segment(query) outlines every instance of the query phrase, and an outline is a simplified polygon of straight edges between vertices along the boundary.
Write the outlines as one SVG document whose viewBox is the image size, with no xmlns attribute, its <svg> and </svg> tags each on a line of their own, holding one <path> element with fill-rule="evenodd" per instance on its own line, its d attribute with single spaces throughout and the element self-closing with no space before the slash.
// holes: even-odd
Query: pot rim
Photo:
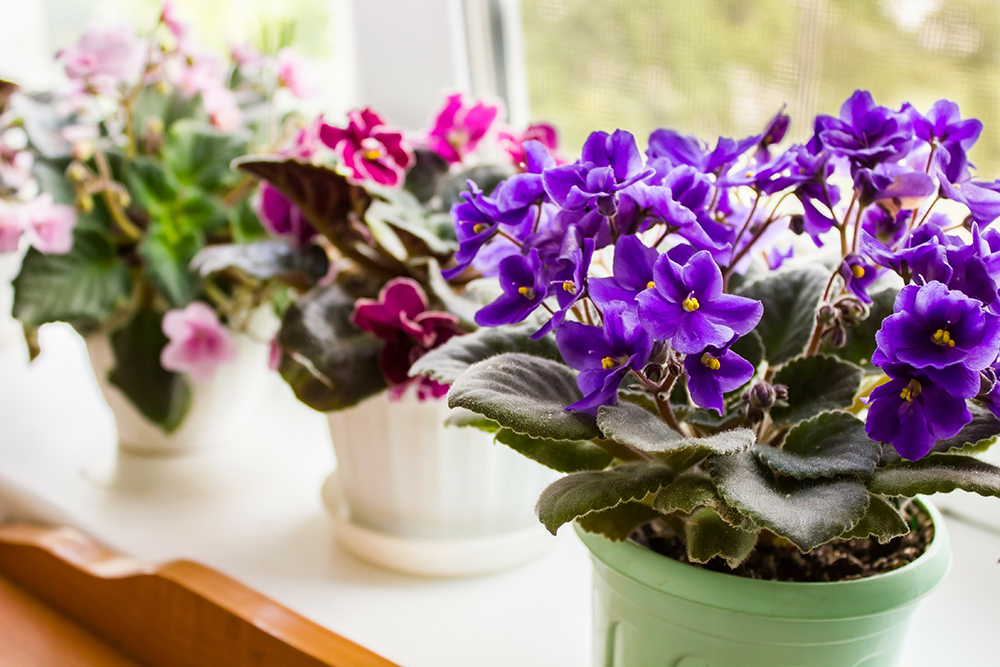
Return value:
<svg viewBox="0 0 1000 667">
<path fill-rule="evenodd" d="M 917 502 L 930 513 L 935 530 L 931 544 L 916 560 L 898 569 L 859 579 L 830 582 L 789 582 L 753 579 L 707 570 L 664 556 L 630 541 L 614 542 L 601 535 L 585 532 L 574 522 L 574 527 L 581 540 L 590 551 L 595 567 L 595 576 L 607 578 L 620 577 L 639 585 L 704 606 L 757 615 L 803 620 L 823 620 L 860 618 L 880 614 L 915 603 L 935 589 L 950 569 L 951 561 L 950 539 L 941 513 L 926 498 L 916 498 Z"/>
</svg>

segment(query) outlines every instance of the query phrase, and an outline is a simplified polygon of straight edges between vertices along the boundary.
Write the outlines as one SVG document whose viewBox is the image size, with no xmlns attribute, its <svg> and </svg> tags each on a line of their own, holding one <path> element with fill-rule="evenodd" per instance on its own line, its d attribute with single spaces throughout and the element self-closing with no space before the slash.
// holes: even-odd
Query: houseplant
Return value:
<svg viewBox="0 0 1000 667">
<path fill-rule="evenodd" d="M 476 195 L 480 220 L 455 219 L 462 259 L 503 245 L 510 254 L 497 266 L 503 293 L 474 316 L 483 329 L 449 342 L 420 359 L 410 372 L 451 384 L 447 401 L 481 416 L 468 420 L 528 457 L 567 474 L 547 488 L 537 502 L 538 517 L 551 532 L 573 520 L 595 561 L 595 665 L 890 666 L 898 663 L 909 613 L 946 573 L 950 557 L 941 516 L 917 495 L 963 489 L 986 495 L 1000 495 L 1000 469 L 975 458 L 1000 432 L 996 395 L 999 233 L 986 227 L 1000 214 L 1000 184 L 974 180 L 966 154 L 982 130 L 979 121 L 960 118 L 957 105 L 941 100 L 924 115 L 909 105 L 893 112 L 859 90 L 843 106 L 838 117 L 818 116 L 809 142 L 776 152 L 790 120 L 780 112 L 760 134 L 738 141 L 721 138 L 713 148 L 672 130 L 653 131 L 644 160 L 629 132 L 593 133 L 577 162 L 507 179 L 492 196 Z M 519 324 L 541 308 L 543 326 Z M 939 211 L 945 199 L 961 213 L 953 219 Z M 781 231 L 807 237 L 788 248 Z M 803 240 L 818 251 L 799 258 Z"/>
<path fill-rule="evenodd" d="M 505 448 L 485 447 L 491 436 L 452 425 L 468 416 L 448 408 L 443 399 L 447 386 L 429 379 L 409 377 L 410 366 L 428 351 L 476 329 L 472 316 L 479 305 L 472 288 L 459 295 L 474 275 L 443 277 L 439 267 L 450 262 L 457 248 L 448 211 L 469 209 L 471 192 L 491 191 L 498 181 L 524 167 L 524 137 L 538 136 L 554 145 L 554 131 L 538 125 L 523 133 L 497 128 L 502 111 L 498 105 L 452 94 L 424 133 L 404 135 L 371 109 L 352 111 L 342 127 L 319 120 L 297 151 L 238 161 L 239 167 L 264 179 L 261 188 L 264 218 L 305 238 L 319 237 L 332 248 L 334 280 L 302 295 L 285 312 L 278 338 L 281 350 L 279 370 L 303 403 L 328 414 L 338 466 L 324 487 L 324 497 L 338 522 L 337 539 L 354 554 L 392 569 L 431 575 L 470 575 L 514 565 L 538 553 L 546 543 L 530 511 L 530 502 L 551 477 Z M 486 158 L 488 149 L 502 159 Z"/>
<path fill-rule="evenodd" d="M 229 66 L 197 48 L 172 5 L 166 3 L 153 32 L 141 40 L 131 25 L 89 26 L 77 44 L 58 53 L 69 83 L 53 93 L 12 96 L 8 120 L 25 140 L 22 152 L 37 192 L 0 202 L 5 251 L 14 251 L 27 240 L 31 243 L 14 283 L 13 315 L 22 322 L 30 345 L 37 327 L 49 322 L 67 321 L 85 338 L 98 383 L 115 415 L 120 445 L 139 453 L 169 453 L 233 441 L 260 397 L 269 357 L 268 341 L 277 325 L 269 304 L 290 284 L 311 285 L 327 271 L 323 249 L 301 249 L 276 241 L 249 254 L 235 245 L 267 237 L 250 204 L 254 182 L 230 170 L 229 161 L 248 152 L 248 145 L 269 145 L 279 125 L 273 98 L 281 87 L 300 93 L 301 76 L 290 74 L 288 52 L 270 58 L 242 49 Z M 197 256 L 199 273 L 188 268 Z"/>
</svg>

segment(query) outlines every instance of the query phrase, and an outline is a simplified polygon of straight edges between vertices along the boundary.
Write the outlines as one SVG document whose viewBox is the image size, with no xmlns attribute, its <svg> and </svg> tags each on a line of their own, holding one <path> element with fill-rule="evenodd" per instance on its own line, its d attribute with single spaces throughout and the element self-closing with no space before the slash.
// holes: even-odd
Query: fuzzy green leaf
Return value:
<svg viewBox="0 0 1000 667">
<path fill-rule="evenodd" d="M 517 352 L 558 362 L 561 358 L 553 336 L 547 336 L 537 341 L 530 338 L 533 329 L 525 327 L 502 327 L 498 328 L 482 328 L 468 335 L 453 337 L 443 345 L 429 352 L 420 358 L 411 366 L 410 375 L 414 377 L 421 374 L 446 384 L 452 383 L 473 364 L 503 353 Z"/>
<path fill-rule="evenodd" d="M 454 381 L 448 395 L 449 406 L 465 408 L 482 415 L 513 431 L 534 437 L 561 440 L 589 440 L 600 436 L 594 416 L 579 411 L 566 411 L 564 407 L 581 399 L 582 395 L 576 384 L 576 374 L 564 365 L 550 360 L 521 353 L 504 353 L 476 363 Z"/>
<path fill-rule="evenodd" d="M 693 513 L 685 525 L 685 541 L 688 557 L 692 562 L 705 563 L 716 557 L 722 557 L 730 568 L 735 568 L 752 552 L 757 542 L 758 531 L 747 531 L 733 526 L 722 519 L 716 511 L 709 507 L 702 507 Z"/>
<path fill-rule="evenodd" d="M 895 537 L 906 534 L 911 530 L 899 512 L 890 502 L 879 496 L 874 495 L 870 497 L 870 502 L 867 512 L 853 528 L 840 537 L 844 539 L 875 537 L 880 544 L 885 544 Z"/>
<path fill-rule="evenodd" d="M 170 129 L 163 152 L 165 161 L 181 183 L 195 186 L 208 192 L 217 192 L 234 185 L 240 176 L 230 168 L 230 162 L 247 153 L 247 142 L 239 136 L 218 131 L 209 124 L 190 119 L 176 121 Z"/>
<path fill-rule="evenodd" d="M 714 481 L 706 473 L 687 471 L 665 486 L 658 492 L 653 502 L 653 508 L 664 514 L 679 512 L 687 514 L 702 506 L 712 507 L 730 525 L 749 531 L 757 529 L 752 522 L 724 500 L 719 494 Z"/>
<path fill-rule="evenodd" d="M 669 468 L 655 463 L 645 462 L 633 462 L 605 470 L 572 473 L 558 480 L 545 489 L 539 499 L 537 508 L 538 516 L 547 529 L 554 534 L 560 526 L 581 516 L 615 507 L 626 502 L 643 499 L 647 494 L 654 493 L 673 478 Z"/>
<path fill-rule="evenodd" d="M 328 273 L 330 264 L 326 251 L 314 244 L 300 250 L 284 240 L 268 240 L 247 245 L 229 244 L 212 245 L 201 250 L 192 261 L 190 268 L 204 277 L 222 271 L 235 269 L 250 277 L 260 280 L 279 279 L 284 283 L 304 288 L 311 286 Z"/>
<path fill-rule="evenodd" d="M 482 431 L 490 433 L 497 433 L 501 428 L 497 423 L 473 412 L 459 408 L 451 411 L 445 422 L 446 426 L 461 428 L 475 428 Z"/>
<path fill-rule="evenodd" d="M 880 443 L 870 440 L 865 433 L 863 422 L 847 412 L 835 411 L 823 413 L 794 427 L 787 435 L 782 449 L 764 445 L 754 448 L 755 453 L 772 471 L 799 479 L 853 475 L 867 476 L 873 472 L 878 461 L 882 447 Z"/>
<path fill-rule="evenodd" d="M 868 486 L 872 493 L 883 495 L 911 497 L 922 494 L 945 493 L 959 489 L 985 496 L 1000 496 L 1000 468 L 970 456 L 951 454 L 931 454 L 917 461 L 905 461 L 877 470 Z"/>
<path fill-rule="evenodd" d="M 449 171 L 449 163 L 434 151 L 426 148 L 417 148 L 413 150 L 415 159 L 413 166 L 407 171 L 404 185 L 404 189 L 414 195 L 419 202 L 424 203 L 428 202 L 438 193 L 446 179 Z"/>
<path fill-rule="evenodd" d="M 601 534 L 613 541 L 621 541 L 627 539 L 636 528 L 643 524 L 660 517 L 660 513 L 639 502 L 627 502 L 609 509 L 590 513 L 577 519 L 581 528 L 588 532 Z"/>
<path fill-rule="evenodd" d="M 755 331 L 760 337 L 765 349 L 765 357 L 772 366 L 780 365 L 801 353 L 809 342 L 815 321 L 815 313 L 830 274 L 819 267 L 809 267 L 796 270 L 775 273 L 747 285 L 738 291 L 739 295 L 760 301 L 764 307 L 763 316 Z"/>
<path fill-rule="evenodd" d="M 496 436 L 496 441 L 508 446 L 523 455 L 554 470 L 566 473 L 590 470 L 602 470 L 610 464 L 613 457 L 600 447 L 587 440 L 552 440 L 541 438 L 535 438 L 517 433 L 509 429 L 501 429 Z"/>
<path fill-rule="evenodd" d="M 837 537 L 855 526 L 865 513 L 869 503 L 869 495 L 863 483 L 855 479 L 801 481 L 789 479 L 775 480 L 774 475 L 750 451 L 730 456 L 713 458 L 709 465 L 710 472 L 723 499 L 751 519 L 755 524 L 789 540 L 804 552 L 814 548 Z"/>
<path fill-rule="evenodd" d="M 842 409 L 851 406 L 858 391 L 863 377 L 862 368 L 830 355 L 818 354 L 792 360 L 776 373 L 773 383 L 786 385 L 788 389 L 788 407 L 776 407 L 771 410 L 771 416 L 777 424 L 791 424 L 805 420 L 825 411 Z"/>
<path fill-rule="evenodd" d="M 632 402 L 621 402 L 612 406 L 602 406 L 598 413 L 598 426 L 607 438 L 633 446 L 644 451 L 663 454 L 701 449 L 706 454 L 712 453 L 725 455 L 747 450 L 755 443 L 755 435 L 748 429 L 732 429 L 709 436 L 697 438 L 685 438 L 671 429 L 656 415 Z"/>
</svg>

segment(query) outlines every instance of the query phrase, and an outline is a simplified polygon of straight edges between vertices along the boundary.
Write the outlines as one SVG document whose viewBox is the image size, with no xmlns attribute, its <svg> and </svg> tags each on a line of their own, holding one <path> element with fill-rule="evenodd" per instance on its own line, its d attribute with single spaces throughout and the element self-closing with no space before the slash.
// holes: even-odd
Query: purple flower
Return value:
<svg viewBox="0 0 1000 667">
<path fill-rule="evenodd" d="M 933 179 L 923 171 L 915 171 L 900 164 L 878 164 L 874 169 L 857 169 L 855 176 L 855 183 L 860 192 L 861 205 L 890 199 L 896 209 L 917 209 L 927 197 L 935 193 L 936 189 Z"/>
<path fill-rule="evenodd" d="M 413 155 L 401 132 L 387 126 L 378 114 L 367 108 L 348 113 L 348 125 L 344 129 L 325 124 L 320 128 L 320 137 L 327 146 L 339 154 L 344 164 L 351 172 L 352 180 L 362 183 L 370 179 L 382 185 L 395 186 L 401 183 L 407 169 L 413 161 Z"/>
<path fill-rule="evenodd" d="M 524 149 L 527 156 L 524 173 L 517 174 L 506 179 L 498 185 L 492 195 L 497 204 L 497 208 L 501 216 L 501 221 L 514 224 L 524 219 L 531 208 L 547 200 L 542 174 L 544 170 L 554 167 L 555 163 L 542 144 L 536 141 L 524 142 Z"/>
<path fill-rule="evenodd" d="M 817 116 L 814 127 L 815 135 L 809 146 L 812 152 L 817 152 L 820 146 L 850 159 L 854 168 L 873 168 L 882 162 L 899 160 L 907 154 L 913 141 L 913 131 L 912 122 L 907 114 L 876 105 L 870 93 L 859 89 L 841 106 L 839 118 L 828 116 Z"/>
<path fill-rule="evenodd" d="M 785 260 L 786 260 L 794 256 L 794 247 L 790 246 L 784 251 L 779 250 L 776 245 L 764 253 L 765 260 L 770 271 L 775 271 L 781 267 Z"/>
<path fill-rule="evenodd" d="M 658 167 L 665 162 L 671 168 L 682 165 L 690 166 L 704 173 L 713 173 L 720 175 L 750 148 L 761 141 L 764 135 L 751 136 L 738 141 L 730 138 L 719 137 L 715 148 L 710 153 L 706 146 L 695 137 L 683 135 L 677 131 L 661 128 L 650 134 L 647 155 L 651 163 L 658 163 Z"/>
<path fill-rule="evenodd" d="M 547 293 L 556 297 L 559 308 L 545 325 L 531 337 L 539 339 L 563 323 L 569 311 L 584 294 L 588 286 L 588 275 L 595 242 L 589 238 L 584 238 L 577 228 L 572 228 L 565 238 L 560 256 L 556 262 Z"/>
<path fill-rule="evenodd" d="M 468 191 L 461 194 L 462 201 L 452 204 L 451 215 L 454 224 L 459 247 L 454 256 L 455 266 L 441 272 L 447 280 L 456 277 L 472 263 L 480 249 L 498 233 L 500 214 L 494 200 L 485 196 L 476 184 L 471 180 L 467 182 Z"/>
<path fill-rule="evenodd" d="M 426 378 L 409 378 L 410 366 L 428 351 L 437 347 L 459 333 L 457 326 L 457 317 L 449 313 L 429 310 L 427 298 L 419 284 L 408 278 L 395 278 L 387 283 L 380 292 L 378 299 L 358 299 L 351 317 L 353 323 L 384 341 L 379 360 L 381 370 L 395 397 L 399 397 L 404 389 L 414 382 L 418 383 L 418 396 L 422 398 L 428 395 L 438 397 L 446 393 L 447 387 Z"/>
<path fill-rule="evenodd" d="M 840 200 L 839 188 L 826 182 L 834 170 L 829 154 L 823 151 L 815 153 L 802 146 L 795 146 L 785 153 L 788 158 L 777 160 L 774 166 L 782 168 L 775 172 L 763 171 L 757 174 L 757 182 L 762 191 L 769 195 L 793 187 L 793 192 L 803 207 L 802 228 L 792 228 L 797 233 L 808 233 L 818 246 L 822 244 L 818 237 L 832 228 L 834 221 L 830 211 Z M 784 164 L 788 160 L 787 173 Z"/>
<path fill-rule="evenodd" d="M 540 123 L 531 125 L 522 133 L 509 129 L 502 130 L 497 133 L 497 142 L 500 146 L 510 157 L 513 164 L 523 171 L 532 171 L 531 158 L 528 149 L 529 142 L 534 142 L 542 148 L 546 156 L 551 162 L 550 167 L 562 162 L 553 156 L 559 147 L 555 128 L 548 124 Z"/>
<path fill-rule="evenodd" d="M 689 354 L 685 357 L 684 364 L 687 380 L 687 388 L 693 402 L 702 408 L 716 410 L 721 417 L 724 408 L 723 395 L 744 385 L 753 375 L 755 370 L 752 364 L 730 350 L 727 345 L 722 347 L 711 346 L 699 354 Z M 730 343 L 735 342 L 735 337 Z"/>
<path fill-rule="evenodd" d="M 784 113 L 784 106 L 768 123 L 757 145 L 754 155 L 755 161 L 759 164 L 764 164 L 770 161 L 771 157 L 769 149 L 772 145 L 780 143 L 783 139 L 790 124 L 790 117 Z"/>
<path fill-rule="evenodd" d="M 476 323 L 481 326 L 492 327 L 521 322 L 543 302 L 547 295 L 548 283 L 545 270 L 539 257 L 537 249 L 532 248 L 528 255 L 512 255 L 502 260 L 499 265 L 499 281 L 503 292 L 496 300 L 480 309 L 475 316 Z"/>
<path fill-rule="evenodd" d="M 877 279 L 879 269 L 863 257 L 857 254 L 850 254 L 841 261 L 840 273 L 845 282 L 845 288 L 854 295 L 866 303 L 871 303 L 872 299 L 868 294 L 868 290 Z"/>
<path fill-rule="evenodd" d="M 604 132 L 594 132 L 588 138 L 583 148 L 581 159 L 576 163 L 547 170 L 543 175 L 544 186 L 551 199 L 564 209 L 571 211 L 591 210 L 594 206 L 605 216 L 615 215 L 617 208 L 616 193 L 634 183 L 651 175 L 654 171 L 643 168 L 642 159 L 632 134 L 622 130 L 617 130 L 610 135 Z"/>
<path fill-rule="evenodd" d="M 898 361 L 920 369 L 937 384 L 957 396 L 973 398 L 979 391 L 979 372 L 994 362 L 1000 349 L 1000 319 L 983 308 L 981 303 L 934 281 L 921 286 L 909 285 L 902 289 L 896 299 L 893 315 L 885 319 L 876 335 L 878 348 L 872 362 L 879 366 Z"/>
<path fill-rule="evenodd" d="M 592 326 L 568 321 L 560 327 L 556 335 L 557 344 L 563 359 L 569 366 L 581 371 L 577 378 L 577 383 L 584 396 L 581 400 L 566 407 L 566 410 L 579 410 L 594 413 L 599 406 L 617 403 L 619 385 L 630 370 L 641 372 L 648 360 L 652 347 L 652 340 L 633 313 L 629 311 L 624 303 L 619 302 L 606 305 L 603 314 L 603 327 Z"/>
<path fill-rule="evenodd" d="M 901 210 L 894 216 L 880 206 L 868 206 L 862 215 L 862 229 L 883 244 L 887 246 L 892 246 L 901 239 L 907 230 L 907 225 L 913 212 L 906 210 Z"/>
<path fill-rule="evenodd" d="M 597 305 L 604 308 L 616 301 L 624 302 L 630 309 L 635 309 L 637 295 L 651 286 L 654 280 L 653 268 L 660 255 L 656 250 L 645 245 L 636 235 L 621 236 L 615 246 L 613 262 L 613 275 L 605 278 L 592 278 L 589 283 L 589 294 Z"/>
<path fill-rule="evenodd" d="M 709 346 L 723 347 L 736 335 L 744 335 L 755 327 L 763 314 L 763 305 L 755 300 L 722 293 L 722 272 L 707 251 L 699 251 L 682 266 L 664 254 L 654 264 L 654 286 L 638 295 L 640 321 L 657 340 L 667 340 L 677 351 L 687 354 L 699 353 Z"/>
<path fill-rule="evenodd" d="M 915 460 L 920 459 L 930 451 L 938 439 L 955 436 L 972 418 L 964 399 L 937 383 L 924 372 L 902 364 L 887 364 L 883 369 L 892 380 L 875 388 L 871 394 L 865 428 L 867 435 L 874 440 L 891 444 L 904 459 Z"/>
<path fill-rule="evenodd" d="M 936 102 L 924 117 L 909 104 L 904 105 L 903 110 L 911 119 L 915 136 L 933 146 L 937 146 L 935 157 L 936 162 L 945 173 L 947 181 L 954 182 L 961 180 L 968 166 L 966 153 L 977 141 L 984 125 L 977 119 L 961 119 L 960 110 L 956 103 L 943 99 Z"/>
<path fill-rule="evenodd" d="M 426 146 L 451 163 L 457 163 L 474 150 L 496 120 L 502 116 L 502 104 L 498 102 L 494 104 L 478 101 L 471 105 L 460 92 L 447 97 L 445 104 L 436 117 L 424 140 Z"/>
<path fill-rule="evenodd" d="M 159 355 L 163 369 L 186 374 L 196 383 L 206 382 L 214 375 L 219 365 L 236 358 L 236 345 L 229 331 L 221 324 L 215 311 L 203 302 L 193 301 L 186 308 L 167 311 L 162 321 L 162 331 L 170 339 Z"/>
<path fill-rule="evenodd" d="M 292 203 L 278 190 L 269 183 L 265 182 L 260 184 L 257 208 L 261 222 L 268 232 L 274 236 L 288 238 L 298 247 L 305 247 L 309 245 L 317 233 L 299 207 Z"/>
<path fill-rule="evenodd" d="M 990 224 L 1000 216 L 1000 181 L 988 182 L 978 182 L 967 179 L 962 181 L 951 183 L 942 172 L 938 170 L 941 192 L 944 197 L 961 203 L 968 207 L 973 218 L 984 225 Z"/>
</svg>

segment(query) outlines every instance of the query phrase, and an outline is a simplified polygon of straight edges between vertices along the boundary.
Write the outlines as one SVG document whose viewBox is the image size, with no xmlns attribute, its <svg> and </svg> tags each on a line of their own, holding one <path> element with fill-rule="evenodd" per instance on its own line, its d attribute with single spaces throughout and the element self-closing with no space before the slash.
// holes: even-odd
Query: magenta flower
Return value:
<svg viewBox="0 0 1000 667">
<path fill-rule="evenodd" d="M 71 250 L 73 243 L 73 229 L 76 223 L 76 213 L 72 206 L 54 203 L 51 193 L 42 193 L 33 200 L 23 205 L 20 211 L 22 227 L 32 246 L 44 254 L 65 254 Z"/>
<path fill-rule="evenodd" d="M 263 226 L 274 236 L 288 238 L 298 247 L 308 246 L 317 233 L 300 209 L 291 202 L 278 190 L 269 183 L 265 182 L 260 184 L 257 211 Z"/>
<path fill-rule="evenodd" d="M 450 163 L 460 163 L 465 156 L 473 151 L 495 122 L 502 116 L 500 103 L 490 104 L 480 100 L 471 105 L 460 92 L 447 97 L 445 105 L 437 115 L 431 128 L 427 133 L 425 140 L 426 145 Z"/>
<path fill-rule="evenodd" d="M 346 128 L 338 128 L 324 123 L 320 130 L 320 137 L 324 144 L 339 154 L 344 164 L 352 173 L 352 179 L 357 182 L 369 180 L 388 186 L 395 186 L 401 183 L 408 168 L 414 159 L 411 149 L 405 141 L 401 132 L 388 126 L 379 115 L 369 108 L 351 111 L 348 115 L 348 124 Z"/>
<path fill-rule="evenodd" d="M 523 133 L 509 128 L 497 132 L 497 144 L 510 156 L 512 163 L 522 171 L 527 171 L 527 156 L 524 144 L 529 141 L 537 141 L 543 145 L 549 154 L 555 158 L 556 164 L 562 164 L 566 161 L 556 157 L 558 142 L 555 128 L 548 124 L 541 123 L 530 125 Z"/>
<path fill-rule="evenodd" d="M 125 22 L 104 27 L 93 25 L 87 27 L 77 44 L 59 51 L 56 57 L 64 62 L 65 72 L 71 80 L 85 82 L 96 87 L 114 89 L 120 82 L 133 79 L 139 75 L 143 58 L 143 44 L 136 35 L 133 27 Z"/>
<path fill-rule="evenodd" d="M 425 377 L 409 378 L 409 369 L 417 359 L 459 333 L 457 326 L 458 318 L 450 313 L 428 310 L 428 301 L 425 293 L 417 282 L 408 278 L 395 278 L 387 283 L 380 291 L 378 299 L 358 299 L 351 317 L 353 323 L 384 341 L 379 360 L 381 369 L 394 398 L 399 398 L 409 384 L 417 384 L 418 399 L 443 396 L 449 388 Z"/>
<path fill-rule="evenodd" d="M 187 374 L 196 384 L 210 380 L 220 364 L 234 360 L 236 353 L 235 341 L 229 331 L 221 324 L 215 311 L 203 302 L 194 301 L 183 309 L 174 309 L 165 314 L 161 327 L 169 341 L 162 351 L 160 358 L 162 367 L 168 370 Z"/>
<path fill-rule="evenodd" d="M 18 248 L 20 239 L 23 232 L 23 227 L 21 223 L 21 217 L 15 205 L 0 199 L 0 252 L 15 252 Z"/>
<path fill-rule="evenodd" d="M 295 98 L 304 99 L 312 97 L 316 94 L 316 85 L 309 75 L 307 62 L 302 57 L 291 49 L 287 47 L 280 50 L 276 57 L 277 78 L 280 86 L 288 89 Z"/>
</svg>

